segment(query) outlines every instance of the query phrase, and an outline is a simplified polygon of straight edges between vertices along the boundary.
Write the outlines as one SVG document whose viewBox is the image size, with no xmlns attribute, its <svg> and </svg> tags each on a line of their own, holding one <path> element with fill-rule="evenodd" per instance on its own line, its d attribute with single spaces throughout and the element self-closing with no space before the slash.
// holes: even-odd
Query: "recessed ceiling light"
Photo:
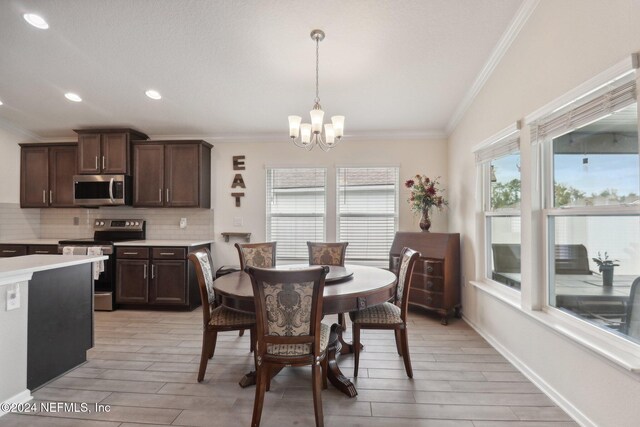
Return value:
<svg viewBox="0 0 640 427">
<path fill-rule="evenodd" d="M 3 103 L 0 99 L 0 106 L 4 104 Z"/>
<path fill-rule="evenodd" d="M 63 95 L 69 100 L 75 102 L 81 102 L 82 100 L 82 98 L 78 95 L 74 93 L 70 93 L 70 92 Z"/>
<path fill-rule="evenodd" d="M 163 97 L 161 95 L 158 91 L 150 89 L 145 92 L 145 93 L 148 97 L 155 100 L 159 100 Z"/>
<path fill-rule="evenodd" d="M 23 16 L 26 21 L 33 26 L 40 29 L 48 29 L 49 27 L 48 23 L 40 16 L 36 14 L 28 13 L 27 13 L 23 15 Z"/>
</svg>

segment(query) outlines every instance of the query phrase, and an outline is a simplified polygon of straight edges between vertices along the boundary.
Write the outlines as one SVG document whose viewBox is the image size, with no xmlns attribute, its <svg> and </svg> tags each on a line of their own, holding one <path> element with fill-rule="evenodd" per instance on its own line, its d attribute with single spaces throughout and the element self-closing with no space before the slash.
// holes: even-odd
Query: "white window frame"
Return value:
<svg viewBox="0 0 640 427">
<path fill-rule="evenodd" d="M 398 231 L 399 217 L 400 174 L 400 166 L 396 165 L 337 165 L 335 169 L 335 198 L 336 202 L 335 211 L 335 229 L 336 241 L 341 242 L 340 229 L 340 218 L 345 215 L 340 215 L 340 191 L 339 176 L 341 169 L 370 169 L 379 168 L 396 169 L 395 193 L 394 212 L 392 216 L 394 221 L 394 234 Z M 383 267 L 388 267 L 388 256 L 383 259 L 368 259 L 358 258 L 354 259 L 349 257 L 349 248 L 347 248 L 346 261 L 354 264 L 369 265 Z M 371 215 L 357 215 L 368 217 L 391 217 L 391 215 L 369 214 Z"/>
<path fill-rule="evenodd" d="M 513 305 L 520 306 L 521 291 L 492 279 L 491 252 L 491 219 L 498 217 L 521 217 L 522 209 L 508 209 L 497 211 L 491 211 L 491 192 L 490 169 L 491 161 L 513 153 L 520 153 L 520 122 L 516 122 L 490 137 L 472 149 L 476 157 L 476 171 L 477 193 L 478 194 L 476 210 L 477 214 L 476 233 L 478 244 L 478 256 L 476 264 L 477 278 L 472 282 L 476 285 L 480 284 L 486 290 L 506 300 Z"/>
<path fill-rule="evenodd" d="M 324 212 L 311 214 L 300 214 L 294 216 L 315 217 L 321 217 L 323 222 L 323 226 L 322 241 L 326 241 L 327 231 L 327 212 L 328 190 L 328 171 L 326 167 L 300 166 L 267 166 L 265 169 L 265 214 L 265 233 L 267 241 L 273 241 L 270 223 L 272 217 L 283 217 L 292 216 L 292 214 L 271 214 L 269 203 L 270 198 L 269 191 L 269 174 L 271 170 L 302 169 L 313 169 L 324 170 Z M 304 256 L 296 257 L 280 257 L 276 247 L 276 255 L 277 261 L 282 261 L 286 263 L 290 261 L 297 262 L 304 262 L 308 261 L 308 252 Z"/>
<path fill-rule="evenodd" d="M 523 311 L 555 331 L 571 339 L 631 372 L 640 373 L 640 345 L 587 321 L 548 304 L 555 259 L 549 248 L 551 240 L 550 225 L 557 216 L 613 216 L 640 215 L 640 207 L 620 205 L 560 208 L 554 207 L 552 138 L 558 136 L 552 134 L 539 139 L 537 125 L 546 118 L 552 117 L 572 103 L 579 104 L 586 102 L 581 100 L 626 75 L 635 72 L 639 63 L 637 53 L 626 59 L 526 117 L 525 124 L 531 135 L 531 176 L 526 180 L 531 182 L 531 188 L 526 190 L 530 197 L 528 210 L 523 205 L 523 213 L 530 214 L 526 225 L 531 229 L 527 244 L 531 253 L 531 263 L 539 266 L 535 270 L 532 265 L 527 266 L 530 273 L 523 281 Z M 636 87 L 640 89 L 640 73 L 636 74 Z M 521 246 L 525 251 L 525 238 Z M 586 124 L 580 124 L 575 127 L 581 127 Z"/>
</svg>

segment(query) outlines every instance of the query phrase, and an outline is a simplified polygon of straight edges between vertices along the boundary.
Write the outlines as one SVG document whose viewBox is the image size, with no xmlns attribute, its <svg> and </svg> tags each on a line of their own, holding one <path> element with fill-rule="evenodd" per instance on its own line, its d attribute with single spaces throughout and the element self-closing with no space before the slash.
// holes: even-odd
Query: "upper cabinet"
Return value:
<svg viewBox="0 0 640 427">
<path fill-rule="evenodd" d="M 75 130 L 78 135 L 77 166 L 79 174 L 131 174 L 130 161 L 130 141 L 143 140 L 149 139 L 147 135 L 132 129 L 125 128 L 123 129 L 97 129 Z"/>
<path fill-rule="evenodd" d="M 204 141 L 198 140 L 188 141 L 156 141 L 134 142 L 133 147 L 133 207 L 195 207 L 210 208 L 211 172 L 211 151 L 212 145 Z"/>
<path fill-rule="evenodd" d="M 77 150 L 75 144 L 21 144 L 21 164 L 20 197 L 21 207 L 26 208 L 61 207 L 73 207 L 73 176 L 76 172 L 76 162 Z"/>
</svg>

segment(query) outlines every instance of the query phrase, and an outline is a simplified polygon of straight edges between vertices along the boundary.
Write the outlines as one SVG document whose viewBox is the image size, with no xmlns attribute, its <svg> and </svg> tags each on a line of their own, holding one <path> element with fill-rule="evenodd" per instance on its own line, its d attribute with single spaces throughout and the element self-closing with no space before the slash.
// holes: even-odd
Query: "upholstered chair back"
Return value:
<svg viewBox="0 0 640 427">
<path fill-rule="evenodd" d="M 268 242 L 266 243 L 244 244 L 235 243 L 235 246 L 238 251 L 241 269 L 243 270 L 247 267 L 253 267 L 264 268 L 275 267 L 276 263 L 276 242 Z"/>
<path fill-rule="evenodd" d="M 207 248 L 204 248 L 189 254 L 189 259 L 194 265 L 198 281 L 201 300 L 203 311 L 203 319 L 205 327 L 209 323 L 211 314 L 210 313 L 211 309 L 216 306 L 216 299 L 213 284 L 214 279 L 213 272 L 213 265 L 210 252 Z"/>
<path fill-rule="evenodd" d="M 245 270 L 251 277 L 255 300 L 257 324 L 258 353 L 276 356 L 290 356 L 319 355 L 321 350 L 320 341 L 321 336 L 322 296 L 328 267 L 318 266 L 300 270 L 280 270 L 249 267 Z"/>
<path fill-rule="evenodd" d="M 349 242 L 337 243 L 332 243 L 312 242 L 308 241 L 307 243 L 309 252 L 309 265 L 316 265 L 344 266 L 346 251 Z"/>
<path fill-rule="evenodd" d="M 401 308 L 402 312 L 403 320 L 405 320 L 406 312 L 408 305 L 408 299 L 414 266 L 420 255 L 420 253 L 409 248 L 405 247 L 401 252 L 400 257 L 400 264 L 397 282 L 396 293 L 394 302 Z"/>
</svg>

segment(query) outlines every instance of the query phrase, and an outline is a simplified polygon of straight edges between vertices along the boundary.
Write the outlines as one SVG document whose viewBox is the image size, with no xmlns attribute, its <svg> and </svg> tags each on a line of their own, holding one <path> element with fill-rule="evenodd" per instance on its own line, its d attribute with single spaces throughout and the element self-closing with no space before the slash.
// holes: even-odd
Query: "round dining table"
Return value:
<svg viewBox="0 0 640 427">
<path fill-rule="evenodd" d="M 330 267 L 329 279 L 325 284 L 323 295 L 323 315 L 353 312 L 386 302 L 394 296 L 396 280 L 396 275 L 389 271 L 374 267 L 348 264 L 343 267 Z M 217 278 L 214 282 L 214 287 L 218 303 L 233 309 L 248 312 L 255 312 L 253 291 L 249 275 L 244 272 L 236 272 Z M 331 325 L 331 333 L 327 350 L 328 365 L 327 378 L 334 386 L 348 396 L 353 397 L 357 395 L 357 391 L 350 379 L 343 375 L 338 366 L 337 361 L 339 354 L 345 354 L 353 351 L 351 344 L 344 342 L 342 335 L 344 331 L 340 324 Z M 244 376 L 239 384 L 243 387 L 255 384 L 255 372 L 250 372 Z M 302 268 L 298 265 L 295 267 L 284 265 L 275 267 L 281 269 Z"/>
</svg>

